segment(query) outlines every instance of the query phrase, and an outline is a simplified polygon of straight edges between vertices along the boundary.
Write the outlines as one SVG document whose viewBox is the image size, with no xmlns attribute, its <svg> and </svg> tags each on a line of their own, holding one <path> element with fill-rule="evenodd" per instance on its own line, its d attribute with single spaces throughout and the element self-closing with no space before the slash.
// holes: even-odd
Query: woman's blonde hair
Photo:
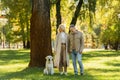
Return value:
<svg viewBox="0 0 120 80">
<path fill-rule="evenodd" d="M 61 28 L 65 33 L 65 25 L 61 24 L 60 24 L 58 28 L 59 30 Z"/>
</svg>

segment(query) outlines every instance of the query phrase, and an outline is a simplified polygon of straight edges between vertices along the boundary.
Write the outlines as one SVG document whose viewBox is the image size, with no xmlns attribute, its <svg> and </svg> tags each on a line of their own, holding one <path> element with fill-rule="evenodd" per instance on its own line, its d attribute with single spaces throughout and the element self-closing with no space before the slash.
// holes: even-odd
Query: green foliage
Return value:
<svg viewBox="0 0 120 80">
<path fill-rule="evenodd" d="M 30 21 L 31 11 L 31 5 L 30 0 L 8 0 L 10 1 L 6 0 L 2 0 L 2 6 L 8 10 L 6 10 L 7 12 L 6 18 L 7 17 L 9 22 L 7 23 L 10 24 L 12 23 L 13 24 L 12 28 L 20 27 L 17 32 L 19 32 L 19 35 L 16 35 L 12 34 L 15 36 L 19 36 L 18 40 L 17 39 L 16 37 L 17 42 L 18 41 L 23 41 L 29 40 L 30 32 L 30 23 L 29 19 Z M 13 33 L 15 32 L 10 32 Z M 8 35 L 7 38 L 9 37 Z M 21 36 L 23 37 L 20 37 Z M 19 39 L 20 38 L 22 39 Z"/>
<path fill-rule="evenodd" d="M 92 40 L 96 42 L 94 43 L 99 44 L 95 41 L 100 41 L 104 44 L 104 43 L 108 43 L 110 41 L 112 44 L 118 42 L 116 41 L 120 41 L 120 18 L 119 20 L 117 16 L 120 12 L 120 5 L 119 7 L 120 1 L 118 0 L 88 0 L 89 3 L 87 4 L 82 4 L 82 7 L 78 17 L 76 27 L 84 32 L 85 36 L 89 36 L 89 39 L 88 37 L 84 38 L 87 39 L 84 41 L 88 41 L 92 46 Z M 7 13 L 6 17 L 9 19 L 9 23 L 7 24 L 12 24 L 12 27 L 8 32 L 9 35 L 5 36 L 7 41 L 10 40 L 6 38 L 10 38 L 11 39 L 15 37 L 10 37 L 10 34 L 15 35 L 13 36 L 18 37 L 17 39 L 13 39 L 14 42 L 23 41 L 29 40 L 30 34 L 30 20 L 29 22 L 31 15 L 31 5 L 30 1 L 32 0 L 1 0 L 2 3 L 0 5 L 1 5 L 0 10 L 5 10 Z M 61 10 L 62 24 L 65 24 L 67 29 L 66 32 L 69 32 L 69 26 L 73 15 L 79 0 L 61 0 Z M 51 2 L 51 20 L 52 32 L 52 36 L 51 34 L 52 39 L 55 39 L 56 32 L 56 9 L 55 5 L 58 0 L 50 0 Z M 10 30 L 15 28 L 18 27 L 18 29 L 14 31 L 15 30 Z M 95 38 L 95 40 L 93 39 L 91 38 Z M 108 35 L 109 33 L 110 35 L 110 36 Z M 6 31 L 7 33 L 7 30 Z M 93 37 L 90 37 L 91 36 Z"/>
<path fill-rule="evenodd" d="M 118 15 L 120 12 L 120 7 L 118 6 L 120 2 L 118 1 L 113 1 L 115 0 L 111 1 L 112 3 L 113 4 L 108 4 L 108 6 L 106 8 L 109 10 L 106 10 L 110 12 L 106 14 L 109 15 L 109 18 L 106 18 L 106 24 L 105 22 L 106 28 L 105 26 L 101 35 L 101 39 L 102 43 L 106 44 L 107 46 L 109 44 L 111 47 L 117 50 L 118 46 L 120 43 L 120 18 L 119 20 Z"/>
</svg>

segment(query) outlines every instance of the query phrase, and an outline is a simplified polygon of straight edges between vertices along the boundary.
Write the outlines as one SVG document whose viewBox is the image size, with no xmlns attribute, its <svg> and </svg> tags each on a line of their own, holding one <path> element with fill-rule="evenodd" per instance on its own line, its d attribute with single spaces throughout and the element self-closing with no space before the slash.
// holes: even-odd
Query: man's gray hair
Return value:
<svg viewBox="0 0 120 80">
<path fill-rule="evenodd" d="M 70 28 L 75 27 L 75 26 L 76 25 L 72 24 L 71 23 Z"/>
</svg>

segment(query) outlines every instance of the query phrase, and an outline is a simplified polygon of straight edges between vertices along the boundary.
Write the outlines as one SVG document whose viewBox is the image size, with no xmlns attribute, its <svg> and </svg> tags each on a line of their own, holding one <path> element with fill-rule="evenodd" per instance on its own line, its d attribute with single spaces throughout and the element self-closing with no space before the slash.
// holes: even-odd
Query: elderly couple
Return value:
<svg viewBox="0 0 120 80">
<path fill-rule="evenodd" d="M 78 71 L 76 61 L 77 59 L 80 69 L 80 75 L 83 75 L 84 71 L 82 60 L 82 53 L 84 46 L 84 41 L 82 32 L 78 31 L 73 24 L 70 25 L 70 29 L 68 30 L 70 30 L 70 34 L 68 35 L 65 31 L 65 26 L 61 24 L 62 25 L 59 25 L 58 31 L 59 31 L 56 37 L 55 52 L 54 66 L 56 66 L 58 68 L 61 75 L 63 74 L 67 75 L 67 67 L 69 64 L 69 57 L 68 53 L 71 54 L 72 58 L 73 65 L 74 69 L 74 74 L 77 75 L 78 75 Z"/>
</svg>

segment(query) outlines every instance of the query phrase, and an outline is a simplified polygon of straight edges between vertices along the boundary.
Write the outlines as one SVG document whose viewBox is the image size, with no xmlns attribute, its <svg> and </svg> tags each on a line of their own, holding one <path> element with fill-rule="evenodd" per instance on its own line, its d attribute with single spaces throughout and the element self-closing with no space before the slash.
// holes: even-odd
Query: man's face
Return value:
<svg viewBox="0 0 120 80">
<path fill-rule="evenodd" d="M 75 27 L 71 27 L 70 30 L 70 32 L 74 33 L 75 31 Z"/>
</svg>

